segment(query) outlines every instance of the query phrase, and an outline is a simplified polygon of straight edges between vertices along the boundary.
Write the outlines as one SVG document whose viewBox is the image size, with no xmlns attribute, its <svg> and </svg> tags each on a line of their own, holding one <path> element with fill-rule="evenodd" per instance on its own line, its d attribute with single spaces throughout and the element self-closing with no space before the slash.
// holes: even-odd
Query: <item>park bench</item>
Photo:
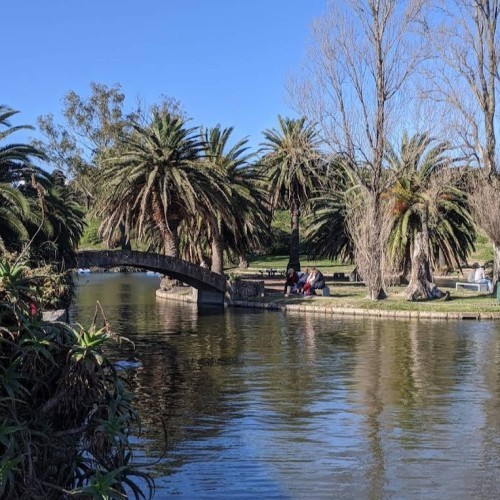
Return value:
<svg viewBox="0 0 500 500">
<path fill-rule="evenodd" d="M 268 277 L 274 277 L 278 271 L 277 269 L 272 269 L 272 268 L 270 269 L 266 269 L 266 271 L 268 275 Z"/>
<path fill-rule="evenodd" d="M 460 288 L 467 290 L 468 289 L 480 291 L 488 291 L 487 284 L 485 283 L 462 282 L 461 282 L 457 282 L 456 285 L 456 290 L 460 290 L 458 289 Z"/>
</svg>

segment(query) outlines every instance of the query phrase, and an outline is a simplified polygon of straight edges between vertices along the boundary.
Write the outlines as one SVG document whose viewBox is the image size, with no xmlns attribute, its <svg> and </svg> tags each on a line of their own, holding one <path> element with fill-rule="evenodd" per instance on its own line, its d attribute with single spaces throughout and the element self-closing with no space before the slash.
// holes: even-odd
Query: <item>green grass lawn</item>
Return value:
<svg viewBox="0 0 500 500">
<path fill-rule="evenodd" d="M 240 272 L 250 273 L 271 268 L 281 271 L 286 269 L 289 260 L 289 256 L 280 256 L 262 255 L 249 257 L 249 267 L 247 270 L 243 270 L 236 268 L 227 268 L 228 271 L 233 271 L 237 274 Z M 308 260 L 304 254 L 300 256 L 301 269 L 303 270 L 307 267 L 317 267 L 324 274 L 331 274 L 335 272 L 339 272 L 350 273 L 354 268 L 354 264 L 346 264 L 334 262 L 328 259 Z"/>
<path fill-rule="evenodd" d="M 424 311 L 429 312 L 486 313 L 491 312 L 500 313 L 500 304 L 495 297 L 489 294 L 472 291 L 465 291 L 442 287 L 440 289 L 444 291 L 450 291 L 451 299 L 447 301 L 437 300 L 409 302 L 404 299 L 404 286 L 390 287 L 388 291 L 388 298 L 380 301 L 372 301 L 367 298 L 367 288 L 361 283 L 343 283 L 329 282 L 331 297 L 315 297 L 305 298 L 301 296 L 293 296 L 286 297 L 281 293 L 276 292 L 258 300 L 280 304 L 293 304 L 298 303 L 308 305 L 342 308 L 355 308 L 371 310 L 394 311 Z"/>
<path fill-rule="evenodd" d="M 281 271 L 286 269 L 289 259 L 288 255 L 259 255 L 248 257 L 249 268 L 245 270 L 229 266 L 225 268 L 225 272 L 244 275 L 247 274 L 258 273 L 259 271 L 271 268 Z M 309 260 L 305 254 L 300 256 L 301 269 L 314 266 L 321 270 L 325 275 L 342 272 L 348 274 L 354 269 L 355 265 L 336 262 L 326 259 Z M 475 262 L 482 263 L 493 260 L 493 252 L 491 243 L 485 236 L 480 236 L 476 242 L 476 251 L 469 257 L 468 264 L 470 265 Z"/>
</svg>

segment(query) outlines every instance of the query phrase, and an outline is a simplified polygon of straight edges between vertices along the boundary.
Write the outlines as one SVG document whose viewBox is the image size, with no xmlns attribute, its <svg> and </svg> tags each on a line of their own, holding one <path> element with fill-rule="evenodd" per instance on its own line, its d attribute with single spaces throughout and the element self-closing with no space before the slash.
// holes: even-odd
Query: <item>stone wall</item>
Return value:
<svg viewBox="0 0 500 500">
<path fill-rule="evenodd" d="M 264 297 L 264 281 L 235 280 L 233 281 L 227 281 L 227 295 L 230 302 L 235 301 L 242 300 L 246 300 L 250 298 L 259 297 Z"/>
</svg>

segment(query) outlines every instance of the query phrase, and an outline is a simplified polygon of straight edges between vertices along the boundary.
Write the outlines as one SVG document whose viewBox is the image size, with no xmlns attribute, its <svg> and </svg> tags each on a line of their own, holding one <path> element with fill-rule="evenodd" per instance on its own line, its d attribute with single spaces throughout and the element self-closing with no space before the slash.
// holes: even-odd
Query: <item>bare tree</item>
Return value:
<svg viewBox="0 0 500 500">
<path fill-rule="evenodd" d="M 292 98 L 302 113 L 321 125 L 325 140 L 334 151 L 342 155 L 351 174 L 364 193 L 366 204 L 365 214 L 371 222 L 365 227 L 373 254 L 370 272 L 364 276 L 370 297 L 375 300 L 385 298 L 383 244 L 380 228 L 384 216 L 381 204 L 382 193 L 391 185 L 397 172 L 388 172 L 384 165 L 384 155 L 390 133 L 397 133 L 405 90 L 423 57 L 423 52 L 418 37 L 414 36 L 413 28 L 420 20 L 423 10 L 423 0 L 347 0 L 343 2 L 331 2 L 327 13 L 314 24 L 313 41 L 302 79 L 292 85 Z M 366 249 L 356 247 L 356 255 L 362 255 Z M 366 245 L 366 238 L 361 238 L 356 244 Z"/>
<path fill-rule="evenodd" d="M 348 232 L 353 242 L 354 250 L 354 256 L 358 271 L 365 283 L 370 284 L 373 290 L 385 290 L 387 277 L 389 277 L 390 269 L 388 258 L 387 245 L 392 225 L 392 218 L 388 204 L 382 204 L 375 209 L 372 199 L 365 197 L 366 191 L 352 193 L 346 197 L 346 224 Z M 374 300 L 378 297 L 372 297 Z"/>
<path fill-rule="evenodd" d="M 427 32 L 433 52 L 436 56 L 429 69 L 433 86 L 427 94 L 433 102 L 443 104 L 447 109 L 447 125 L 460 141 L 462 148 L 471 162 L 482 168 L 482 178 L 475 176 L 471 195 L 474 199 L 476 222 L 492 240 L 494 245 L 494 283 L 498 282 L 500 271 L 500 246 L 497 229 L 500 224 L 500 211 L 483 213 L 482 204 L 489 207 L 496 202 L 484 196 L 499 197 L 491 188 L 498 185 L 499 170 L 496 155 L 496 139 L 499 123 L 496 107 L 498 97 L 497 88 L 499 74 L 500 42 L 498 30 L 498 19 L 500 11 L 500 0 L 438 0 L 438 9 L 432 18 L 436 22 Z"/>
<path fill-rule="evenodd" d="M 469 201 L 476 221 L 480 221 L 481 225 L 486 233 L 493 243 L 494 254 L 493 279 L 493 283 L 498 285 L 499 275 L 500 251 L 500 178 L 497 176 L 493 176 L 486 182 L 484 176 L 478 176 L 475 178 L 471 176 L 469 187 Z"/>
</svg>

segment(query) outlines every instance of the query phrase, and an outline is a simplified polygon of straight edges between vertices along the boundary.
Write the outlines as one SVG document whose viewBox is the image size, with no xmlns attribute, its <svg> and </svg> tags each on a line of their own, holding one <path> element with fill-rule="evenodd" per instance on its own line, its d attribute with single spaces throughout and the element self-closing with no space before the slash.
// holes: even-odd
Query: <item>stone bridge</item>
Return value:
<svg viewBox="0 0 500 500">
<path fill-rule="evenodd" d="M 226 288 L 226 278 L 222 275 L 210 271 L 210 270 L 180 259 L 159 254 L 146 252 L 121 250 L 119 251 L 83 251 L 77 252 L 77 263 L 76 267 L 81 268 L 101 267 L 105 268 L 129 266 L 157 272 L 178 280 L 191 286 L 197 290 L 197 302 L 205 304 L 218 304 L 223 305 Z"/>
</svg>

